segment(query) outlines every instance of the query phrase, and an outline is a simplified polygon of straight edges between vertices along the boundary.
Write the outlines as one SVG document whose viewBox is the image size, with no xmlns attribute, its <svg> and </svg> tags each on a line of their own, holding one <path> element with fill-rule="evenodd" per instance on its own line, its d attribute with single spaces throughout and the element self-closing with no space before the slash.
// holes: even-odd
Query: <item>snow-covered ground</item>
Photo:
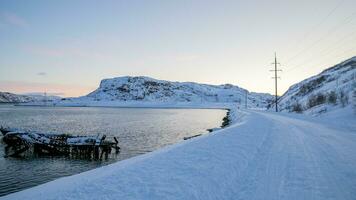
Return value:
<svg viewBox="0 0 356 200">
<path fill-rule="evenodd" d="M 32 94 L 17 94 L 6 92 L 1 92 L 0 90 L 0 103 L 34 103 L 36 102 L 39 106 L 40 104 L 44 105 L 44 101 L 50 102 L 54 101 L 58 101 L 62 98 L 58 96 L 48 95 L 44 95 L 36 93 Z"/>
<path fill-rule="evenodd" d="M 5 92 L 1 92 L 0 90 L 0 103 L 14 103 L 12 102 L 18 103 L 29 102 L 33 99 L 31 97 L 24 95 L 19 95 L 11 93 Z"/>
<path fill-rule="evenodd" d="M 319 115 L 319 114 L 339 109 L 340 106 L 344 106 L 350 103 L 355 103 L 356 99 L 356 56 L 355 56 L 323 71 L 318 74 L 293 85 L 279 98 L 279 109 L 284 112 L 301 112 L 310 115 Z M 272 105 L 271 110 L 275 110 L 274 105 Z"/>
<path fill-rule="evenodd" d="M 261 199 L 356 199 L 356 118 L 350 106 L 330 112 L 318 117 L 313 117 L 296 114 L 284 113 L 275 113 L 263 111 L 232 109 L 233 124 L 224 129 L 167 147 L 160 150 L 76 175 L 63 178 L 32 188 L 0 198 L 1 199 L 130 199 Z"/>
</svg>

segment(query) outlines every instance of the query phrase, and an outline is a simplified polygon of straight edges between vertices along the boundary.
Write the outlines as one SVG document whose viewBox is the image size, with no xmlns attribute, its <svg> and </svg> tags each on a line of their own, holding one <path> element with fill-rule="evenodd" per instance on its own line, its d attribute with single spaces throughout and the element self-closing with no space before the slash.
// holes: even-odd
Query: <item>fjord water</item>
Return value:
<svg viewBox="0 0 356 200">
<path fill-rule="evenodd" d="M 164 146 L 180 142 L 185 137 L 207 132 L 206 129 L 220 126 L 223 118 L 226 114 L 226 110 L 204 109 L 160 109 L 138 108 L 116 108 L 82 107 L 31 107 L 15 106 L 8 104 L 0 104 L 0 125 L 12 127 L 13 128 L 43 132 L 61 133 L 68 133 L 78 135 L 90 135 L 105 134 L 108 136 L 118 136 L 121 149 L 121 153 L 109 159 L 97 160 L 71 159 L 64 157 L 36 157 L 14 158 L 5 158 L 4 148 L 5 144 L 0 141 L 0 196 L 4 195 L 38 185 L 55 179 L 61 177 L 75 174 L 135 156 L 156 150 Z"/>
</svg>

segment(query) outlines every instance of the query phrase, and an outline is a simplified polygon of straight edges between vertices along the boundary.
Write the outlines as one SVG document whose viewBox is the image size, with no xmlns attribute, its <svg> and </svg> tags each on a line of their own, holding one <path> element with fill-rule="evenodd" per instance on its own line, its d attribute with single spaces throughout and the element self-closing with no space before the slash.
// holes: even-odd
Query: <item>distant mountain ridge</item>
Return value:
<svg viewBox="0 0 356 200">
<path fill-rule="evenodd" d="M 61 97 L 50 95 L 51 96 L 47 96 L 36 94 L 29 94 L 27 95 L 17 94 L 6 92 L 0 92 L 0 103 L 23 103 L 36 102 L 49 101 L 53 101 L 60 100 L 61 98 Z"/>
<path fill-rule="evenodd" d="M 25 95 L 20 95 L 7 92 L 0 92 L 0 103 L 24 103 L 33 101 L 34 100 L 30 97 Z"/>
<path fill-rule="evenodd" d="M 297 112 L 316 113 L 326 112 L 329 109 L 337 107 L 344 107 L 352 103 L 355 104 L 356 88 L 356 56 L 355 56 L 323 71 L 319 74 L 311 77 L 291 86 L 279 99 L 278 104 L 281 111 Z M 270 107 L 274 109 L 274 106 Z"/>
<path fill-rule="evenodd" d="M 149 77 L 141 76 L 125 76 L 123 77 L 111 78 L 102 80 L 98 89 L 83 97 L 67 99 L 63 101 L 69 102 L 72 101 L 81 102 L 89 101 L 104 102 L 112 101 L 115 102 L 144 102 L 165 103 L 169 102 L 174 103 L 204 103 L 208 102 L 213 103 L 235 103 L 244 106 L 246 94 L 248 106 L 253 107 L 265 108 L 269 104 L 273 97 L 271 94 L 259 93 L 250 92 L 242 88 L 230 84 L 216 85 L 202 84 L 191 82 L 174 82 L 154 79 Z"/>
</svg>

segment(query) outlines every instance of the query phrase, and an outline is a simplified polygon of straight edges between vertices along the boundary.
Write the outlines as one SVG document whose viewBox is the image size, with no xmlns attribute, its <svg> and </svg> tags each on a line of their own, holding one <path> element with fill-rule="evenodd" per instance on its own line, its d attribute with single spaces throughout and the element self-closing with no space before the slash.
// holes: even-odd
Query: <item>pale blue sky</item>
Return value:
<svg viewBox="0 0 356 200">
<path fill-rule="evenodd" d="M 0 0 L 0 91 L 20 92 L 37 92 L 44 91 L 61 93 L 65 96 L 75 96 L 82 95 L 97 87 L 101 79 L 105 78 L 130 75 L 143 75 L 161 79 L 176 81 L 191 81 L 215 84 L 232 83 L 253 91 L 274 93 L 274 87 L 269 70 L 275 50 L 284 70 L 281 77 L 279 94 L 282 94 L 290 85 L 318 72 L 342 60 L 356 55 L 356 1 L 350 0 L 340 1 L 336 0 L 260 1 L 231 1 L 185 0 L 109 1 L 52 1 Z"/>
</svg>

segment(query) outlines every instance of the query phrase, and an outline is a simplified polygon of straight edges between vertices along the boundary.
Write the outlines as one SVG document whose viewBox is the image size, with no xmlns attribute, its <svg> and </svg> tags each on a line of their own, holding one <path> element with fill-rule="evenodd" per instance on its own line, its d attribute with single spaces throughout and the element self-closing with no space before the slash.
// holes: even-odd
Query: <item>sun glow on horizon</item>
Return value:
<svg viewBox="0 0 356 200">
<path fill-rule="evenodd" d="M 50 1 L 22 2 L 15 0 L 0 3 L 0 90 L 17 93 L 42 92 L 61 93 L 65 96 L 82 96 L 96 89 L 103 78 L 141 75 L 169 81 L 186 81 L 216 85 L 230 83 L 254 92 L 274 93 L 274 81 L 270 78 L 274 75 L 269 72 L 276 51 L 282 70 L 278 93 L 281 95 L 292 85 L 342 61 L 356 55 L 355 43 L 356 17 L 354 10 L 356 1 L 319 0 L 281 1 L 273 1 L 263 2 L 255 0 L 251 1 L 191 1 L 187 2 L 177 1 L 116 1 L 100 3 L 82 0 L 74 1 Z"/>
</svg>

